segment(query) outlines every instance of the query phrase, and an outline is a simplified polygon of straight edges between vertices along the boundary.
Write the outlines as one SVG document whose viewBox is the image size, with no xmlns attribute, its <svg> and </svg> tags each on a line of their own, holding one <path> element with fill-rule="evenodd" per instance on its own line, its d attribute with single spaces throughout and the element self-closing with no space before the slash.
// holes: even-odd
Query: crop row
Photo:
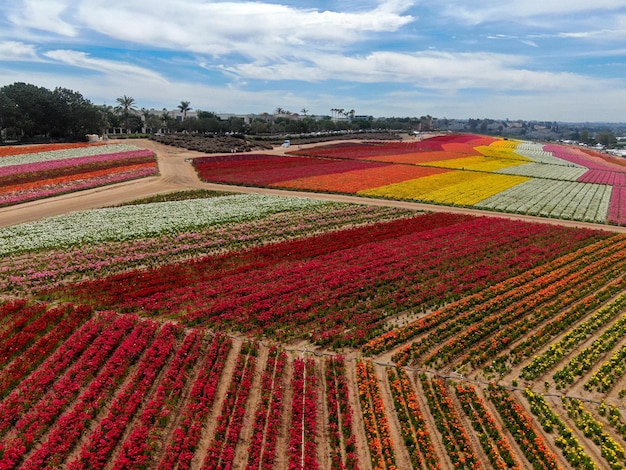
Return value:
<svg viewBox="0 0 626 470">
<path fill-rule="evenodd" d="M 106 404 L 111 397 L 116 382 L 124 380 L 134 361 L 138 360 L 157 330 L 157 325 L 146 322 L 138 322 L 136 318 L 124 317 L 115 321 L 71 366 L 32 406 L 22 405 L 27 411 L 18 417 L 11 432 L 0 449 L 0 465 L 9 468 L 19 463 L 34 444 L 47 432 L 46 439 L 33 455 L 24 463 L 24 467 L 32 466 L 55 465 L 62 461 L 78 438 L 81 428 L 77 423 L 88 424 L 102 405 Z"/>
<path fill-rule="evenodd" d="M 594 246 L 581 249 L 578 253 L 573 253 L 499 284 L 459 303 L 449 305 L 395 331 L 366 347 L 367 350 L 380 351 L 383 345 L 388 347 L 406 340 L 420 333 L 428 334 L 406 346 L 395 355 L 395 360 L 405 364 L 416 361 L 433 348 L 441 354 L 431 353 L 425 361 L 440 364 L 464 351 L 466 356 L 471 353 L 473 362 L 481 363 L 498 353 L 510 340 L 511 335 L 519 335 L 517 319 L 522 318 L 534 324 L 534 319 L 526 317 L 540 304 L 554 298 L 554 305 L 547 309 L 546 316 L 556 315 L 563 306 L 563 301 L 567 304 L 574 300 L 561 295 L 565 291 L 574 289 L 577 296 L 582 295 L 586 289 L 575 290 L 579 285 L 571 282 L 584 272 L 591 280 L 589 290 L 606 282 L 604 269 L 623 271 L 625 261 L 621 247 L 626 243 L 626 238 L 620 244 L 601 242 Z M 503 341 L 491 340 L 487 345 L 492 347 L 488 350 L 481 342 L 497 330 Z M 511 323 L 510 329 L 501 329 L 501 325 Z"/>
<path fill-rule="evenodd" d="M 373 364 L 370 360 L 360 360 L 356 364 L 357 379 L 360 405 L 363 418 L 372 467 L 378 469 L 394 470 L 397 468 L 393 442 L 380 388 Z"/>
<path fill-rule="evenodd" d="M 386 371 L 394 403 L 395 410 L 399 420 L 401 432 L 412 463 L 414 468 L 425 468 L 436 469 L 441 467 L 433 445 L 432 440 L 421 410 L 414 390 L 409 381 L 408 375 L 404 369 L 389 367 Z"/>
<path fill-rule="evenodd" d="M 32 153 L 22 153 L 6 156 L 0 159 L 0 206 L 15 204 L 60 194 L 153 175 L 158 172 L 155 154 L 151 151 L 123 144 L 110 144 L 112 145 L 78 146 L 68 147 L 64 149 Z"/>
<path fill-rule="evenodd" d="M 306 469 L 316 470 L 320 467 L 317 455 L 317 443 L 318 439 L 317 422 L 317 412 L 318 382 L 316 372 L 315 361 L 311 358 L 298 358 L 293 361 L 294 370 L 291 383 L 293 395 L 292 402 L 291 423 L 289 433 L 289 461 L 288 466 L 289 470 Z"/>
<path fill-rule="evenodd" d="M 190 231 L 184 230 L 177 234 L 162 233 L 156 236 L 136 239 L 132 244 L 119 241 L 111 241 L 10 255 L 0 258 L 0 290 L 7 293 L 31 293 L 44 287 L 48 288 L 86 278 L 100 277 L 144 266 L 157 266 L 196 257 L 243 249 L 353 227 L 371 225 L 375 223 L 414 216 L 414 212 L 405 210 L 333 203 L 308 207 L 295 208 L 281 212 L 263 214 L 236 222 L 225 222 L 201 229 Z M 68 224 L 67 231 L 73 231 L 75 226 Z"/>
<path fill-rule="evenodd" d="M 569 309 L 562 310 L 555 316 L 520 338 L 511 348 L 497 356 L 491 363 L 489 369 L 504 373 L 513 366 L 519 364 L 528 357 L 534 356 L 541 358 L 543 354 L 535 355 L 539 348 L 551 341 L 553 337 L 565 331 L 584 317 L 592 316 L 582 324 L 585 325 L 589 320 L 598 319 L 601 325 L 602 314 L 596 315 L 595 311 L 612 297 L 623 290 L 626 286 L 626 276 L 618 276 L 596 291 L 585 296 Z M 527 379 L 526 374 L 531 374 L 531 369 L 538 367 L 537 374 L 543 373 L 540 362 L 535 362 L 535 357 L 533 359 L 534 365 L 527 364 L 522 370 L 522 376 Z M 546 366 L 551 367 L 551 359 L 546 360 Z M 558 351 L 558 346 L 556 349 L 551 346 L 547 351 Z M 571 337 L 568 331 L 564 337 Z M 602 311 L 606 314 L 606 309 L 602 307 Z M 548 352 L 546 358 L 553 353 Z"/>
<path fill-rule="evenodd" d="M 564 456 L 573 468 L 598 469 L 600 468 L 586 452 L 579 440 L 572 431 L 554 410 L 550 406 L 543 395 L 531 391 L 527 389 L 524 393 L 529 403 L 532 412 L 539 420 L 544 430 L 549 433 L 557 433 L 555 439 L 555 443 L 562 451 Z"/>
<path fill-rule="evenodd" d="M 210 346 L 203 359 L 201 368 L 191 388 L 190 397 L 179 411 L 178 424 L 171 435 L 158 466 L 164 469 L 184 469 L 189 468 L 200 439 L 203 426 L 215 401 L 217 389 L 225 366 L 225 362 L 232 346 L 232 341 L 227 337 L 216 335 L 211 342 Z"/>
<path fill-rule="evenodd" d="M 332 356 L 325 361 L 326 401 L 328 408 L 328 415 L 329 441 L 331 452 L 331 469 L 336 470 L 344 470 L 357 468 L 358 459 L 356 453 L 356 437 L 353 430 L 352 415 L 352 410 L 349 400 L 349 386 L 347 380 L 345 359 L 341 356 Z"/>
<path fill-rule="evenodd" d="M 438 377 L 429 378 L 422 372 L 419 377 L 431 414 L 441 435 L 449 457 L 455 467 L 473 469 L 483 468 L 474 449 L 471 444 L 470 437 L 462 423 L 449 394 L 444 381 Z"/>
<path fill-rule="evenodd" d="M 562 403 L 569 417 L 580 430 L 584 433 L 585 437 L 589 439 L 600 448 L 602 457 L 607 461 L 610 467 L 614 469 L 623 468 L 626 463 L 626 454 L 622 445 L 613 439 L 610 434 L 605 431 L 603 424 L 596 420 L 589 411 L 586 410 L 580 400 L 563 397 Z"/>
<path fill-rule="evenodd" d="M 488 390 L 489 399 L 493 402 L 505 426 L 514 438 L 527 459 L 532 464 L 534 468 L 550 470 L 556 470 L 560 468 L 556 457 L 549 447 L 541 432 L 536 428 L 531 418 L 520 403 L 512 397 L 510 393 L 503 388 L 490 384 Z"/>
<path fill-rule="evenodd" d="M 256 357 L 258 353 L 258 344 L 253 342 L 245 342 L 239 352 L 235 366 L 231 376 L 231 381 L 225 399 L 222 404 L 221 412 L 217 418 L 216 427 L 202 466 L 203 469 L 210 469 L 231 468 L 235 457 L 235 449 L 243 424 L 243 417 L 246 409 L 246 405 L 252 386 L 252 381 L 256 366 Z"/>
<path fill-rule="evenodd" d="M 577 376 L 582 376 L 584 373 L 592 368 L 594 363 L 600 359 L 604 353 L 611 350 L 623 337 L 626 333 L 626 315 L 621 317 L 592 342 L 591 344 L 580 351 L 569 360 L 565 366 L 559 368 L 554 374 L 553 377 L 556 382 L 558 387 L 573 383 Z"/>
<path fill-rule="evenodd" d="M 417 313 L 496 283 L 559 254 L 585 244 L 606 234 L 571 230 L 545 225 L 534 226 L 504 219 L 491 220 L 451 214 L 426 214 L 420 216 L 325 234 L 161 267 L 149 271 L 139 270 L 65 286 L 45 292 L 46 297 L 70 299 L 97 305 L 98 309 L 113 309 L 153 316 L 177 317 L 189 325 L 204 325 L 222 329 L 230 328 L 284 340 L 306 336 L 321 345 L 341 346 L 361 344 L 385 331 L 387 317 L 412 309 Z M 572 235 L 566 241 L 564 231 Z"/>
<path fill-rule="evenodd" d="M 491 463 L 496 469 L 521 468 L 507 439 L 489 410 L 486 405 L 476 392 L 475 388 L 466 384 L 457 384 L 455 391 L 464 412 L 469 417 L 478 436 L 481 444 Z"/>
<path fill-rule="evenodd" d="M 286 353 L 274 345 L 269 350 L 266 366 L 260 384 L 261 397 L 256 409 L 253 431 L 248 453 L 248 460 L 245 468 L 251 470 L 265 469 L 269 470 L 273 468 L 275 456 L 280 412 L 283 401 L 284 389 L 283 383 L 284 371 L 286 363 Z"/>
<path fill-rule="evenodd" d="M 111 241 L 126 242 L 137 239 L 168 235 L 175 235 L 185 231 L 191 232 L 198 231 L 211 227 L 261 218 L 267 215 L 291 210 L 323 206 L 328 203 L 311 199 L 246 194 L 204 199 L 196 199 L 106 208 L 87 211 L 80 211 L 44 219 L 40 221 L 7 227 L 0 230 L 0 256 L 64 247 Z"/>
</svg>

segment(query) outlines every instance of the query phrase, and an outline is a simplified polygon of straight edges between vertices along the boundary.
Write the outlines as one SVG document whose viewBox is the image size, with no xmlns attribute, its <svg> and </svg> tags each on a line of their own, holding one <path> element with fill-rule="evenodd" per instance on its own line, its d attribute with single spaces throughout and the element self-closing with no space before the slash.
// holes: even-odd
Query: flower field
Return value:
<svg viewBox="0 0 626 470">
<path fill-rule="evenodd" d="M 53 144 L 42 146 L 7 146 L 1 148 L 0 159 L 0 206 L 6 206 L 129 180 L 158 174 L 155 154 L 151 151 L 124 144 L 86 144 Z"/>
<path fill-rule="evenodd" d="M 482 468 L 549 469 L 626 467 L 626 419 L 622 417 L 626 390 L 626 235 L 609 230 L 594 230 L 487 217 L 254 194 L 214 194 L 76 212 L 0 229 L 0 469 L 80 468 L 89 469 L 407 469 Z M 542 179 L 531 174 L 542 164 L 580 172 L 587 158 L 597 163 L 596 173 L 550 181 L 563 194 L 578 194 L 580 186 L 610 188 L 620 180 L 598 180 L 612 161 L 584 152 L 560 153 L 554 148 L 474 136 L 443 136 L 430 142 L 342 144 L 320 148 L 325 164 L 338 170 L 328 181 L 337 184 L 345 174 L 356 187 L 365 168 L 398 175 L 403 171 L 430 172 L 433 193 L 457 178 L 456 196 L 492 192 L 488 199 Z M 282 160 L 316 162 L 320 157 L 243 155 L 222 158 L 231 173 L 242 176 L 249 156 L 259 182 L 294 173 L 300 166 L 284 167 Z M 410 163 L 410 159 L 447 153 L 436 162 Z M 277 158 L 273 171 L 264 174 L 266 157 Z M 311 163 L 309 178 L 322 178 Z"/>
<path fill-rule="evenodd" d="M 350 194 L 363 196 L 410 200 L 446 205 L 460 206 L 570 220 L 626 225 L 626 211 L 624 207 L 626 180 L 626 162 L 619 158 L 561 145 L 514 141 L 468 135 L 446 135 L 415 142 L 391 143 L 357 143 L 335 144 L 292 151 L 284 156 L 262 154 L 200 157 L 194 160 L 194 166 L 203 180 L 212 182 Z"/>
</svg>

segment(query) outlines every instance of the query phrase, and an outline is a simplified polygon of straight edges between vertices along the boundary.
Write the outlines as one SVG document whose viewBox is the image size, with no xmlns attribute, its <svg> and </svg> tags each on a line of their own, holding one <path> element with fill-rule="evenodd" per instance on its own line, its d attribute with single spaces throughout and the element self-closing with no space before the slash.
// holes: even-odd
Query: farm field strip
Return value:
<svg viewBox="0 0 626 470">
<path fill-rule="evenodd" d="M 582 220 L 601 223 L 606 223 L 608 215 L 612 190 L 610 186 L 576 182 L 577 181 L 566 182 L 537 179 L 531 179 L 483 200 L 476 204 L 476 207 L 484 209 L 544 216 L 572 220 Z"/>
<path fill-rule="evenodd" d="M 411 462 L 414 468 L 442 468 L 432 442 L 432 438 L 425 421 L 413 388 L 410 383 L 408 375 L 404 369 L 388 367 L 387 376 L 390 386 L 396 413 L 400 422 L 402 436 L 410 456 Z"/>
<path fill-rule="evenodd" d="M 158 174 L 156 155 L 151 151 L 124 144 L 92 145 L 87 144 L 80 146 L 69 146 L 60 150 L 32 153 L 21 153 L 24 149 L 19 147 L 15 148 L 16 154 L 0 157 L 0 206 L 11 205 L 66 193 Z"/>
<path fill-rule="evenodd" d="M 413 354 L 408 354 L 413 348 L 419 357 L 432 347 L 438 345 L 441 341 L 462 331 L 473 325 L 478 325 L 482 319 L 498 313 L 546 286 L 567 276 L 575 276 L 577 272 L 591 262 L 596 261 L 602 256 L 621 256 L 620 247 L 626 243 L 626 239 L 620 237 L 599 241 L 592 245 L 580 248 L 546 263 L 527 270 L 458 301 L 449 303 L 441 308 L 390 332 L 380 335 L 366 344 L 363 348 L 366 353 L 377 354 L 389 350 L 427 332 L 427 335 L 414 343 L 404 346 L 402 350 L 397 352 L 395 360 L 404 364 Z M 612 261 L 605 261 L 609 266 Z M 436 335 L 443 335 L 436 340 Z M 617 247 L 615 241 L 620 243 Z"/>
<path fill-rule="evenodd" d="M 165 202 L 142 205 L 133 205 L 76 212 L 61 216 L 52 217 L 35 222 L 0 229 L 0 256 L 44 249 L 109 241 L 129 241 L 134 239 L 203 229 L 209 226 L 243 221 L 282 211 L 326 205 L 327 202 L 303 198 L 287 198 L 276 196 L 252 195 L 243 194 L 216 198 Z"/>
<path fill-rule="evenodd" d="M 353 413 L 349 397 L 349 384 L 347 380 L 347 371 L 345 359 L 341 356 L 328 357 L 325 363 L 326 402 L 328 410 L 328 425 L 331 457 L 331 468 L 339 470 L 358 467 L 358 463 L 356 438 L 353 428 Z"/>
<path fill-rule="evenodd" d="M 442 295 L 451 300 L 458 298 L 458 280 L 462 279 L 464 292 L 475 291 L 504 279 L 515 271 L 519 272 L 551 257 L 588 243 L 601 233 L 570 230 L 543 225 L 534 228 L 504 219 L 493 220 L 451 215 L 427 214 L 410 219 L 404 219 L 255 248 L 240 254 L 226 254 L 149 270 L 135 271 L 65 286 L 41 293 L 44 298 L 58 297 L 97 305 L 102 309 L 112 309 L 163 318 L 176 318 L 191 326 L 199 324 L 284 339 L 306 337 L 321 344 L 361 344 L 385 329 L 385 318 L 410 309 L 419 309 L 415 313 L 441 302 Z M 455 250 L 438 248 L 455 240 Z M 565 231 L 573 236 L 567 243 L 562 244 Z M 503 256 L 502 261 L 494 262 L 495 253 Z M 479 233 L 483 237 L 478 245 L 474 241 Z M 446 273 L 440 272 L 443 265 L 449 266 Z M 516 260 L 512 269 L 510 259 Z"/>
<path fill-rule="evenodd" d="M 262 214 L 234 222 L 226 220 L 207 227 L 170 234 L 166 232 L 153 236 L 136 239 L 133 243 L 110 241 L 80 245 L 73 247 L 52 248 L 0 257 L 0 291 L 7 293 L 32 293 L 44 287 L 49 288 L 94 276 L 100 277 L 146 266 L 154 267 L 196 257 L 219 254 L 223 252 L 241 250 L 261 245 L 310 236 L 321 233 L 415 216 L 414 211 L 380 207 L 354 205 L 338 203 L 329 203 L 289 209 L 281 212 Z M 70 232 L 75 229 L 70 225 Z"/>
<path fill-rule="evenodd" d="M 536 178 L 573 181 L 578 181 L 583 175 L 587 173 L 587 169 L 583 168 L 573 168 L 554 165 L 550 166 L 540 163 L 526 163 L 522 165 L 495 170 L 496 173 L 498 173 Z M 592 182 L 596 181 L 588 181 Z"/>
<path fill-rule="evenodd" d="M 111 154 L 122 152 L 131 152 L 139 150 L 136 146 L 124 144 L 110 144 L 106 145 L 95 145 L 81 146 L 77 148 L 71 148 L 59 150 L 52 150 L 43 152 L 25 153 L 5 156 L 0 158 L 0 167 L 8 167 L 16 165 L 21 165 L 44 162 L 85 157 L 98 155 Z"/>
<path fill-rule="evenodd" d="M 379 384 L 372 362 L 368 360 L 361 360 L 356 363 L 359 396 L 359 400 L 366 432 L 372 467 L 389 470 L 397 469 L 393 442 Z"/>
<path fill-rule="evenodd" d="M 493 139 L 481 143 L 479 139 L 462 142 L 455 136 L 443 136 L 405 144 L 346 144 L 313 148 L 289 152 L 289 156 L 241 155 L 197 158 L 193 164 L 204 181 L 353 194 L 364 196 L 417 201 L 445 205 L 473 207 L 500 212 L 511 212 L 570 220 L 624 224 L 619 211 L 609 213 L 611 193 L 619 190 L 626 176 L 626 168 L 591 154 L 561 146 L 505 141 Z M 567 181 L 563 188 L 572 197 L 565 197 L 555 189 L 555 181 Z M 440 169 L 440 173 L 423 173 L 424 168 Z"/>
<path fill-rule="evenodd" d="M 309 469 L 314 470 L 318 469 L 320 464 L 317 454 L 318 432 L 317 402 L 319 393 L 319 383 L 316 373 L 316 362 L 311 358 L 296 358 L 293 362 L 294 370 L 291 383 L 293 393 L 292 398 L 291 418 L 289 432 L 289 450 L 288 457 L 290 469 Z"/>
<path fill-rule="evenodd" d="M 431 414 L 441 435 L 447 454 L 455 468 L 463 468 L 474 469 L 485 468 L 481 463 L 472 444 L 467 430 L 461 422 L 459 414 L 452 401 L 445 382 L 440 378 L 428 378 L 423 372 L 419 377 L 428 405 Z"/>
<path fill-rule="evenodd" d="M 276 446 L 278 436 L 279 418 L 283 403 L 284 389 L 283 379 L 287 356 L 285 352 L 276 346 L 270 346 L 268 358 L 261 382 L 261 398 L 256 408 L 253 431 L 248 453 L 246 468 L 250 470 L 259 469 L 273 468 L 277 451 Z"/>
</svg>

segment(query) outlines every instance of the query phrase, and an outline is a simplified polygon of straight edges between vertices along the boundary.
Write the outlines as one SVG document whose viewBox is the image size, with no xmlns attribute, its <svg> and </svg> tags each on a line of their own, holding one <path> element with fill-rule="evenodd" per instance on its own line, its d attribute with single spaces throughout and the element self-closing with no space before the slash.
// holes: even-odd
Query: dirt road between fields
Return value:
<svg viewBox="0 0 626 470">
<path fill-rule="evenodd" d="M 118 204 L 158 194 L 197 188 L 247 193 L 307 197 L 315 199 L 404 208 L 421 211 L 463 213 L 480 216 L 503 217 L 525 221 L 626 233 L 626 227 L 545 218 L 514 214 L 506 214 L 466 208 L 434 205 L 414 202 L 369 198 L 355 196 L 262 188 L 243 187 L 239 186 L 207 183 L 200 181 L 190 162 L 191 158 L 206 155 L 201 153 L 164 145 L 147 139 L 132 140 L 134 146 L 153 150 L 157 155 L 160 175 L 111 185 L 12 206 L 0 209 L 0 227 L 4 227 L 31 222 L 44 218 L 76 211 L 92 209 Z M 279 147 L 258 153 L 282 154 L 291 149 Z"/>
</svg>

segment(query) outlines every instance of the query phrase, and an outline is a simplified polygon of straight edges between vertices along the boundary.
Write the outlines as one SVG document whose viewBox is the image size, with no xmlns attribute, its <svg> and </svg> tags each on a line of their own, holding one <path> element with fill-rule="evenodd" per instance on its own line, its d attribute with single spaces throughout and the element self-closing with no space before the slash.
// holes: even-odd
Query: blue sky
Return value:
<svg viewBox="0 0 626 470">
<path fill-rule="evenodd" d="M 52 89 L 59 86 L 78 91 L 95 104 L 115 104 L 116 97 L 132 95 L 138 107 L 175 109 L 182 100 L 190 101 L 192 109 L 225 113 L 271 113 L 278 107 L 295 112 L 330 115 L 332 108 L 354 109 L 357 115 L 468 118 L 626 122 L 626 0 L 517 0 L 447 0 L 440 2 L 416 0 L 329 1 L 295 0 L 238 1 L 182 0 L 13 0 L 0 8 L 0 86 L 20 81 Z"/>
</svg>

